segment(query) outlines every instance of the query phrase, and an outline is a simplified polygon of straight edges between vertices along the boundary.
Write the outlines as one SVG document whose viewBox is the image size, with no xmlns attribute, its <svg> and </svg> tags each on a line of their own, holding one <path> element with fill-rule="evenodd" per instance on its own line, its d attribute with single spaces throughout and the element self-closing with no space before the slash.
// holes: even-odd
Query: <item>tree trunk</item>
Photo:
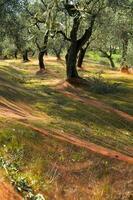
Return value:
<svg viewBox="0 0 133 200">
<path fill-rule="evenodd" d="M 4 60 L 8 59 L 8 56 L 6 55 L 5 54 L 3 58 Z"/>
<path fill-rule="evenodd" d="M 86 45 L 86 47 L 82 48 L 84 47 L 81 48 L 79 53 L 78 62 L 77 66 L 80 68 L 82 68 L 83 61 L 88 47 L 90 43 L 90 41 L 88 41 Z"/>
<path fill-rule="evenodd" d="M 60 61 L 61 61 L 61 59 L 60 55 L 57 55 L 57 60 Z"/>
<path fill-rule="evenodd" d="M 60 54 L 56 54 L 57 60 L 60 61 L 61 61 L 61 57 Z"/>
<path fill-rule="evenodd" d="M 101 49 L 99 49 L 106 58 L 108 58 L 108 59 L 110 62 L 111 68 L 114 69 L 115 69 L 115 64 L 113 60 L 112 55 L 113 52 L 111 50 L 110 53 L 107 52 Z"/>
<path fill-rule="evenodd" d="M 43 55 L 47 55 L 47 46 L 49 35 L 49 30 L 45 33 L 44 38 L 44 44 L 41 48 L 37 41 L 37 37 L 35 41 L 35 42 L 39 50 L 38 61 L 39 59 L 39 65 L 40 71 L 36 72 L 38 73 L 46 71 L 45 70 L 45 66 L 43 57 L 45 56 Z"/>
<path fill-rule="evenodd" d="M 115 70 L 115 64 L 112 57 L 110 56 L 108 56 L 109 62 L 110 60 L 110 64 L 113 70 L 114 68 Z"/>
<path fill-rule="evenodd" d="M 29 61 L 28 56 L 28 50 L 25 50 L 23 53 L 23 60 L 24 62 L 28 62 Z"/>
<path fill-rule="evenodd" d="M 89 44 L 88 40 L 89 41 L 92 34 L 93 27 L 95 20 L 95 16 L 92 16 L 92 17 L 90 25 L 81 38 L 77 40 L 78 29 L 79 27 L 80 21 L 79 16 L 75 17 L 73 21 L 73 28 L 72 28 L 70 36 L 71 36 L 71 44 L 66 56 L 67 75 L 67 79 L 69 80 L 71 79 L 75 79 L 79 78 L 77 70 L 77 57 L 78 53 L 81 49 L 86 43 Z"/>
<path fill-rule="evenodd" d="M 122 54 L 122 59 L 121 66 L 123 66 L 127 65 L 127 58 L 128 44 L 128 36 L 127 32 L 124 32 L 123 35 L 123 41 Z"/>
<path fill-rule="evenodd" d="M 44 71 L 45 70 L 45 66 L 43 56 L 44 58 L 45 51 L 40 51 L 38 57 L 39 63 L 40 71 Z"/>
<path fill-rule="evenodd" d="M 48 56 L 48 52 L 46 48 L 44 55 L 45 53 L 45 56 Z"/>
<path fill-rule="evenodd" d="M 70 80 L 73 78 L 79 78 L 78 73 L 76 68 L 77 54 L 77 47 L 76 43 L 72 43 L 69 49 L 68 50 L 66 57 L 66 61 L 67 73 L 67 79 Z"/>
<path fill-rule="evenodd" d="M 30 56 L 34 57 L 35 53 L 35 51 L 32 51 L 32 55 Z"/>
<path fill-rule="evenodd" d="M 60 52 L 55 51 L 55 52 L 57 59 L 57 60 L 61 60 Z"/>
<path fill-rule="evenodd" d="M 73 23 L 72 28 L 70 34 L 70 40 L 63 32 L 63 35 L 65 35 L 64 38 L 70 41 L 70 46 L 67 52 L 66 58 L 67 76 L 67 80 L 72 80 L 79 79 L 78 73 L 77 70 L 77 57 L 78 53 L 83 46 L 88 42 L 92 34 L 92 32 L 96 16 L 97 16 L 96 14 L 91 16 L 91 21 L 88 28 L 86 30 L 80 39 L 78 39 L 78 34 L 80 23 L 81 22 L 80 19 L 81 15 L 80 11 L 76 8 L 76 6 L 69 4 L 68 1 L 66 1 L 65 8 L 70 16 L 73 17 Z"/>
<path fill-rule="evenodd" d="M 14 56 L 17 60 L 17 56 L 18 52 L 19 51 L 15 50 L 14 55 Z"/>
<path fill-rule="evenodd" d="M 61 60 L 60 53 L 61 53 L 60 49 L 58 50 L 54 47 L 53 46 L 53 50 L 57 58 L 57 60 Z"/>
<path fill-rule="evenodd" d="M 84 58 L 86 51 L 86 49 L 81 48 L 80 52 L 79 53 L 78 62 L 77 66 L 80 68 L 82 68 L 82 66 Z"/>
</svg>

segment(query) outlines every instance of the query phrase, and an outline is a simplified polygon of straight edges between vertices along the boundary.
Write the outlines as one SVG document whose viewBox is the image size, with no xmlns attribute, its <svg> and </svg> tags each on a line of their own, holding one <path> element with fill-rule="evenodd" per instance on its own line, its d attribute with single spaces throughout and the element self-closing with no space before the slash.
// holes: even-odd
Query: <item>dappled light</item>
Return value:
<svg viewBox="0 0 133 200">
<path fill-rule="evenodd" d="M 74 1 L 64 0 L 0 0 L 0 23 L 1 27 L 0 32 L 0 200 L 20 200 L 22 199 L 29 200 L 133 200 L 133 55 L 133 11 L 133 3 L 129 0 L 88 0 L 78 0 Z"/>
<path fill-rule="evenodd" d="M 56 71 L 52 71 L 53 65 L 57 66 L 55 70 L 59 70 L 63 66 L 58 64 L 54 57 L 50 57 L 47 61 L 48 69 L 45 75 L 41 76 L 36 75 L 36 70 L 37 64 L 34 59 L 29 63 L 23 64 L 20 60 L 16 62 L 12 60 L 7 62 L 5 67 L 1 61 L 0 76 L 5 78 L 0 80 L 0 83 L 6 88 L 1 87 L 0 110 L 1 122 L 5 124 L 1 130 L 1 131 L 6 128 L 5 119 L 8 120 L 9 127 L 12 125 L 16 139 L 21 136 L 21 144 L 25 145 L 29 148 L 35 149 L 34 151 L 40 152 L 43 157 L 43 152 L 41 153 L 41 147 L 37 145 L 43 145 L 46 135 L 51 141 L 57 140 L 58 143 L 69 145 L 75 145 L 79 148 L 86 149 L 86 156 L 91 151 L 97 153 L 100 155 L 108 156 L 108 159 L 114 158 L 129 163 L 133 162 L 132 155 L 132 137 L 133 137 L 132 133 L 133 125 L 132 127 L 133 118 L 128 111 L 128 106 L 130 109 L 131 103 L 123 96 L 123 92 L 121 89 L 119 92 L 107 94 L 102 96 L 91 91 L 89 85 L 84 88 L 75 86 L 61 79 L 64 77 L 65 69 L 63 68 L 61 73 L 56 73 Z M 54 168 L 64 174 L 66 172 L 72 173 L 72 171 L 85 170 L 94 165 L 94 164 L 90 158 L 87 162 L 85 158 L 81 161 L 81 166 L 75 163 L 75 167 L 71 167 L 71 164 L 66 166 L 64 162 L 68 159 L 63 157 L 60 165 L 57 161 Z M 126 83 L 125 88 L 130 96 L 130 85 L 131 77 L 123 75 L 119 72 L 116 73 L 116 76 L 112 76 L 112 72 L 109 70 L 105 70 L 102 76 L 107 80 L 113 80 L 116 82 Z M 23 135 L 23 131 L 19 133 L 19 128 L 14 128 L 17 126 L 22 126 L 20 130 L 29 129 L 37 134 L 41 134 L 41 137 L 44 137 L 40 144 L 34 144 L 31 139 L 38 136 L 31 136 L 28 132 Z M 93 65 L 90 70 L 90 65 L 86 66 L 86 70 L 81 72 L 87 79 L 88 72 L 92 72 L 97 74 L 97 66 Z M 78 157 L 75 153 L 75 159 L 82 159 L 79 153 Z M 38 166 L 39 173 L 41 173 L 43 162 L 40 167 Z M 123 110 L 123 105 L 121 102 L 125 103 L 126 111 Z M 117 102 L 115 96 L 121 98 Z M 52 160 L 46 161 L 51 165 Z M 64 153 L 64 147 L 62 146 L 61 148 Z M 28 136 L 30 142 L 26 141 Z M 111 98 L 109 103 L 107 98 Z M 112 106 L 115 104 L 114 109 Z M 20 134 L 17 136 L 17 132 Z M 27 135 L 25 139 L 25 134 Z M 36 161 L 37 163 L 41 161 Z"/>
</svg>

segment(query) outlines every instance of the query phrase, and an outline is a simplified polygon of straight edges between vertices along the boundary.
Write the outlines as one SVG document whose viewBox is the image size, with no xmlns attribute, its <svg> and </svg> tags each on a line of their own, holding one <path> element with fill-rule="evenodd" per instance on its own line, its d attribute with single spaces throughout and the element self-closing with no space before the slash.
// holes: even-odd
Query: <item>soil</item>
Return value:
<svg viewBox="0 0 133 200">
<path fill-rule="evenodd" d="M 22 200 L 22 198 L 14 189 L 10 184 L 3 181 L 0 181 L 0 200 Z"/>
</svg>

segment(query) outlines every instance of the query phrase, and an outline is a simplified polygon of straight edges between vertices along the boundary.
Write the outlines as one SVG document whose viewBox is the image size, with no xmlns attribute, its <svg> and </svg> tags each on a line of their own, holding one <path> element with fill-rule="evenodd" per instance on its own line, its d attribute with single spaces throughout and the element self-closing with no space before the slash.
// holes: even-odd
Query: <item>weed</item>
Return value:
<svg viewBox="0 0 133 200">
<path fill-rule="evenodd" d="M 102 77 L 101 72 L 96 76 L 92 77 L 89 81 L 90 81 L 90 90 L 95 93 L 102 94 L 115 93 L 119 91 L 120 89 L 120 83 L 111 83 L 108 81 L 107 81 Z"/>
<path fill-rule="evenodd" d="M 10 179 L 10 181 L 15 188 L 23 195 L 25 200 L 44 200 L 46 199 L 42 196 L 44 195 L 38 194 L 36 195 L 29 183 L 27 179 L 21 175 L 21 172 L 20 174 L 19 169 L 15 163 L 10 163 L 12 162 L 7 161 L 2 157 L 0 157 L 0 167 L 4 168 L 7 174 L 9 179 Z"/>
</svg>

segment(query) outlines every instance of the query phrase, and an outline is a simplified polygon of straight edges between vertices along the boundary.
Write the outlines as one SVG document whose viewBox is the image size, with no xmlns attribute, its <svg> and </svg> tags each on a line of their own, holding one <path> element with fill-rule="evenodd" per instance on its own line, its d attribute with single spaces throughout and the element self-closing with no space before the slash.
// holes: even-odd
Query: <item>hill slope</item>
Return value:
<svg viewBox="0 0 133 200">
<path fill-rule="evenodd" d="M 109 80 L 123 81 L 125 90 L 128 94 L 128 99 L 123 95 L 123 91 L 111 94 L 98 94 L 88 89 L 72 87 L 71 85 L 64 83 L 62 88 L 61 80 L 65 77 L 63 63 L 56 63 L 54 58 L 47 59 L 48 71 L 42 76 L 36 76 L 35 73 L 38 66 L 34 60 L 27 64 L 23 64 L 19 61 L 9 61 L 0 63 L 0 139 L 1 146 L 0 151 L 1 156 L 6 160 L 17 165 L 19 169 L 18 175 L 26 178 L 36 193 L 41 192 L 48 199 L 81 199 L 111 199 L 115 199 L 122 194 L 124 198 L 130 198 L 132 191 L 132 178 L 133 166 L 128 163 L 133 163 L 133 131 L 132 102 L 132 77 L 115 72 L 117 77 L 112 76 L 111 71 L 105 69 L 104 77 Z M 88 66 L 85 71 L 80 73 L 86 77 L 91 76 L 98 68 Z"/>
</svg>

